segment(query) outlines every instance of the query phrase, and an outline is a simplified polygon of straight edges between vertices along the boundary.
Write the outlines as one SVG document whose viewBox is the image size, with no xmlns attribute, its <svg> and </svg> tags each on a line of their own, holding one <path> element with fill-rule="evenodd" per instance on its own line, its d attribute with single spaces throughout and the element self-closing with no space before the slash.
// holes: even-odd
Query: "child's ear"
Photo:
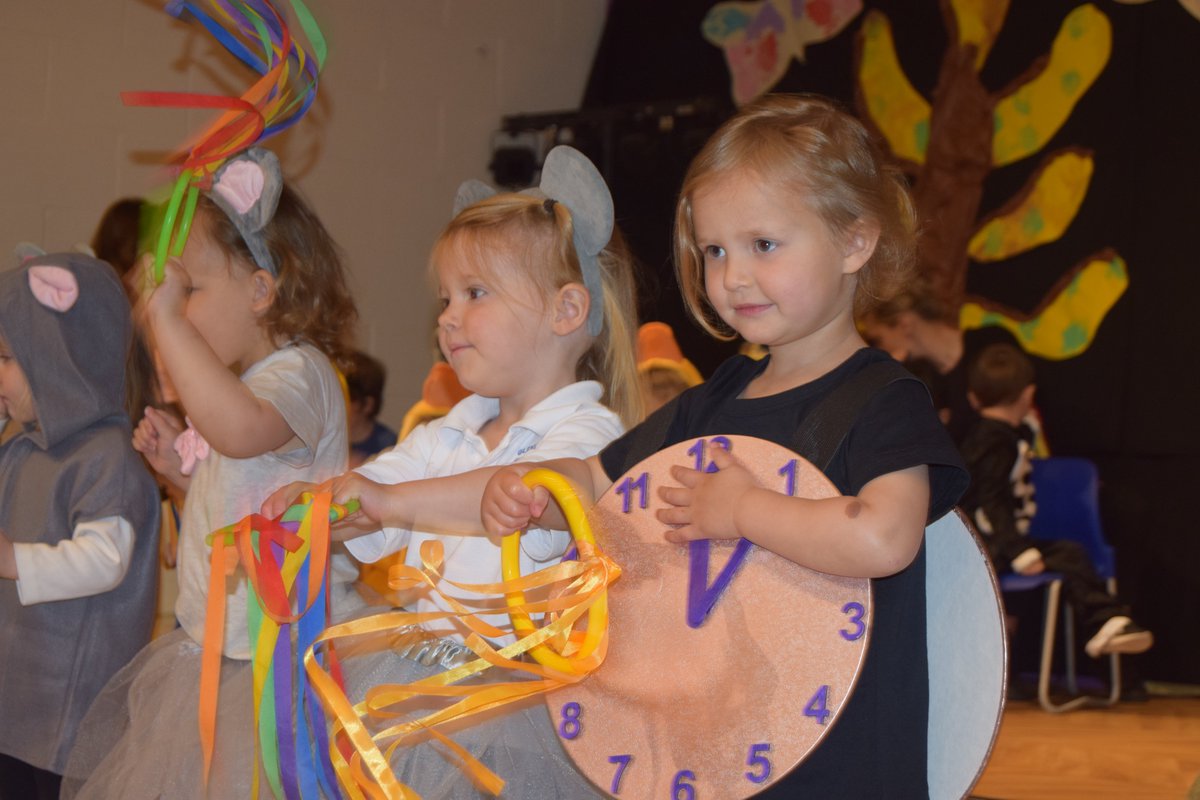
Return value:
<svg viewBox="0 0 1200 800">
<path fill-rule="evenodd" d="M 978 397 L 973 391 L 968 390 L 967 395 L 968 401 L 973 410 L 979 411 L 982 407 Z"/>
<path fill-rule="evenodd" d="M 880 228 L 877 222 L 867 219 L 859 219 L 852 226 L 846 234 L 843 252 L 844 262 L 843 273 L 848 274 L 857 273 L 870 259 L 877 245 L 880 234 Z"/>
<path fill-rule="evenodd" d="M 252 310 L 258 314 L 264 313 L 272 304 L 275 298 L 277 285 L 275 277 L 265 270 L 259 269 L 252 274 L 251 278 L 253 285 L 253 295 Z"/>
<path fill-rule="evenodd" d="M 586 322 L 590 308 L 591 299 L 590 294 L 582 284 L 573 282 L 564 285 L 556 292 L 553 302 L 553 317 L 552 322 L 554 332 L 559 335 L 567 335 L 584 326 Z"/>
</svg>

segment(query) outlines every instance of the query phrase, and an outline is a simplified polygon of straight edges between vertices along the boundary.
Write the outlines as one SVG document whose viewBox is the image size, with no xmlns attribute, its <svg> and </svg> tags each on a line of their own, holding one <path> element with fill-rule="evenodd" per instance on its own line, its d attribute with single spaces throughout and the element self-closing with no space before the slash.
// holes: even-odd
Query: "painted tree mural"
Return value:
<svg viewBox="0 0 1200 800">
<path fill-rule="evenodd" d="M 1003 269 L 1006 260 L 1063 236 L 1084 201 L 1095 165 L 1091 152 L 1079 145 L 1041 154 L 1108 62 L 1113 38 L 1107 17 L 1091 4 L 1080 5 L 1066 16 L 1050 50 L 999 93 L 989 92 L 979 75 L 1008 12 L 1009 0 L 940 0 L 949 38 L 930 101 L 915 89 L 900 66 L 888 17 L 879 11 L 868 11 L 858 29 L 855 72 L 861 115 L 879 134 L 913 178 L 914 195 L 923 223 L 921 263 L 929 288 L 951 312 L 951 321 L 965 329 L 997 324 L 1010 330 L 1029 352 L 1052 360 L 1073 357 L 1087 348 L 1102 320 L 1129 284 L 1125 262 L 1113 249 L 1103 247 L 1065 270 L 1060 279 L 1033 310 L 1024 312 L 966 294 L 968 268 Z M 705 16 L 704 37 L 724 49 L 735 101 L 741 104 L 768 90 L 780 79 L 792 57 L 802 61 L 804 45 L 829 39 L 859 12 L 860 4 L 851 0 L 763 0 L 719 3 Z M 1043 154 L 1024 188 L 1002 207 L 980 215 L 984 183 L 991 171 Z"/>
<path fill-rule="evenodd" d="M 942 0 L 949 41 L 930 102 L 912 87 L 899 64 L 888 19 L 877 11 L 867 13 L 859 30 L 856 72 L 861 110 L 914 175 L 914 196 L 925 227 L 921 243 L 921 264 L 932 290 L 948 309 L 958 309 L 958 323 L 965 329 L 997 324 L 1010 330 L 1029 352 L 1052 360 L 1075 356 L 1087 348 L 1103 318 L 1129 284 L 1124 260 L 1111 249 L 1102 249 L 1069 268 L 1033 311 L 1024 313 L 966 295 L 967 270 L 971 261 L 995 270 L 1007 259 L 1061 237 L 1084 202 L 1094 165 L 1090 151 L 1075 146 L 1046 154 L 1021 192 L 1003 207 L 978 218 L 984 181 L 992 170 L 1038 155 L 1058 130 L 1109 60 L 1112 34 L 1108 19 L 1093 4 L 1080 5 L 1066 16 L 1050 50 L 1007 88 L 993 95 L 978 77 L 1007 13 L 1009 0 Z"/>
</svg>

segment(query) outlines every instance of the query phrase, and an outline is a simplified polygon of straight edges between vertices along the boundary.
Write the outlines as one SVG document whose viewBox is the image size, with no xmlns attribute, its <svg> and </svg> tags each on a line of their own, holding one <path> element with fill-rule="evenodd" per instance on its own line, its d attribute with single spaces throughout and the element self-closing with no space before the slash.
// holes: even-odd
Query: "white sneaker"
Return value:
<svg viewBox="0 0 1200 800">
<path fill-rule="evenodd" d="M 1100 629 L 1085 645 L 1085 651 L 1093 658 L 1098 658 L 1102 655 L 1115 653 L 1124 654 L 1134 654 L 1144 652 L 1153 645 L 1153 636 L 1151 632 L 1139 626 L 1126 616 L 1115 616 L 1106 621 Z"/>
</svg>

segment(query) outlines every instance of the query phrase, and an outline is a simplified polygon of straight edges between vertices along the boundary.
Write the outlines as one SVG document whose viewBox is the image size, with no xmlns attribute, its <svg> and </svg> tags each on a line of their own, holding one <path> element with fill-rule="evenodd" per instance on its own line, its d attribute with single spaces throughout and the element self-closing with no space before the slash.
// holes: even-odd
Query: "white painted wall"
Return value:
<svg viewBox="0 0 1200 800">
<path fill-rule="evenodd" d="M 434 299 L 424 275 L 428 248 L 448 217 L 454 190 L 465 177 L 489 178 L 490 139 L 503 115 L 578 108 L 604 19 L 607 0 L 306 0 L 329 40 L 330 52 L 318 100 L 304 121 L 269 144 L 280 154 L 287 177 L 306 195 L 345 252 L 362 319 L 359 343 L 387 363 L 390 378 L 382 418 L 396 426 L 416 398 L 433 356 Z M 163 156 L 207 121 L 199 112 L 123 107 L 118 96 L 121 90 L 189 91 L 241 95 L 255 75 L 223 51 L 199 25 L 179 23 L 164 12 L 157 0 L 1 0 L 0 19 L 0 261 L 22 239 L 56 251 L 89 240 L 104 208 L 117 197 L 160 191 L 171 179 L 161 166 Z"/>
</svg>

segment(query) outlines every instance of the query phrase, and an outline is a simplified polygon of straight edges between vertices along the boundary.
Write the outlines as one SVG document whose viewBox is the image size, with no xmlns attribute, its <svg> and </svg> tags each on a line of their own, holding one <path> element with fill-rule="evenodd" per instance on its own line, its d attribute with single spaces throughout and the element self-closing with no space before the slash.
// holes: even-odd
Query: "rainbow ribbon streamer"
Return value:
<svg viewBox="0 0 1200 800">
<path fill-rule="evenodd" d="M 210 580 L 200 686 L 200 734 L 204 760 L 204 780 L 207 785 L 215 744 L 221 652 L 224 638 L 225 579 L 241 563 L 249 580 L 248 627 L 251 640 L 256 753 L 252 787 L 253 797 L 259 797 L 259 760 L 273 796 L 290 800 L 321 797 L 340 798 L 326 722 L 300 656 L 310 650 L 329 621 L 328 571 L 330 543 L 329 524 L 356 510 L 358 504 L 332 505 L 328 491 L 304 495 L 276 521 L 252 514 L 236 524 L 214 532 L 208 538 L 212 547 Z M 340 685 L 340 671 L 332 650 L 327 661 L 335 684 Z"/>
<path fill-rule="evenodd" d="M 261 76 L 241 97 L 173 92 L 122 92 L 124 105 L 224 110 L 213 123 L 181 147 L 179 171 L 164 217 L 155 251 L 154 280 L 161 284 L 166 257 L 182 254 L 193 219 L 199 191 L 210 186 L 212 175 L 228 158 L 292 126 L 309 110 L 316 96 L 319 75 L 328 54 L 325 38 L 303 0 L 290 0 L 291 10 L 303 29 L 312 50 L 307 50 L 293 37 L 283 15 L 267 0 L 198 0 L 169 0 L 164 9 L 178 19 L 192 18 L 210 32 L 225 49 Z"/>
</svg>

